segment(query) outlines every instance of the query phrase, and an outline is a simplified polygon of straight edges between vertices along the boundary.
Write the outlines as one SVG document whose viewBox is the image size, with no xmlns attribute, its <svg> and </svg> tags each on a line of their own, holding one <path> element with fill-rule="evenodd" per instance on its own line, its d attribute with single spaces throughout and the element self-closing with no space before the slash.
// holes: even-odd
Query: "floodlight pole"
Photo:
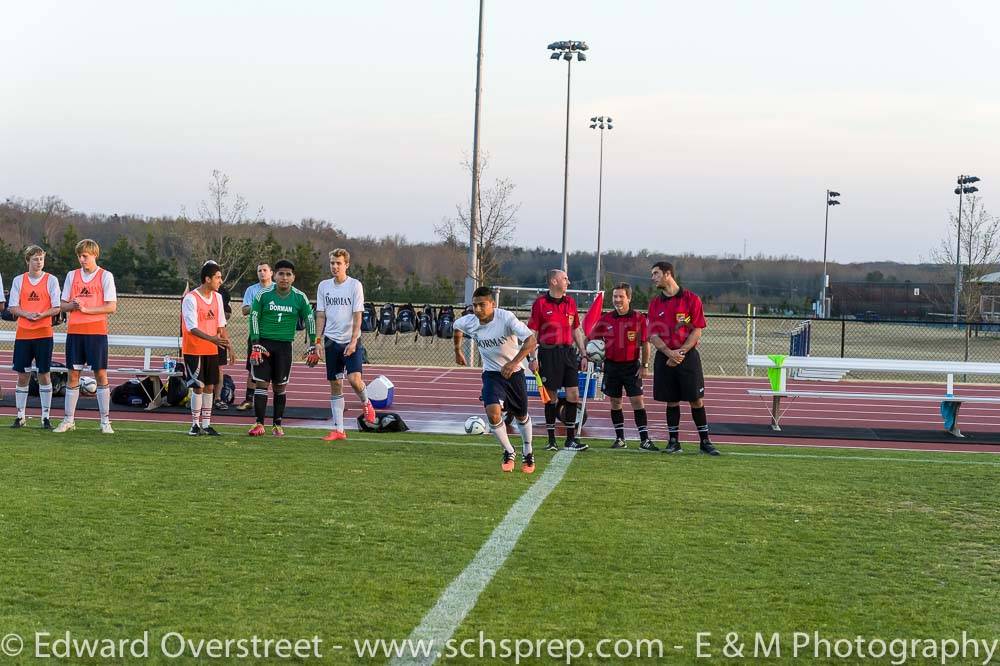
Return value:
<svg viewBox="0 0 1000 666">
<path fill-rule="evenodd" d="M 480 0 L 479 7 L 479 16 L 476 77 L 473 148 L 472 159 L 472 182 L 471 187 L 469 248 L 467 260 L 467 274 L 465 282 L 464 304 L 472 304 L 473 293 L 478 285 L 479 275 L 479 265 L 478 248 L 480 232 L 480 189 L 479 185 L 480 175 L 479 140 L 481 114 L 482 74 L 484 30 L 484 6 L 485 0 Z"/>
<path fill-rule="evenodd" d="M 840 203 L 837 199 L 841 194 L 827 189 L 825 200 L 826 205 L 824 231 L 823 270 L 820 305 L 819 310 L 817 314 L 822 318 L 828 318 L 830 308 L 828 304 L 827 293 L 829 278 L 827 272 L 828 225 L 829 219 L 829 208 Z"/>
<path fill-rule="evenodd" d="M 564 165 L 564 191 L 563 210 L 562 233 L 562 252 L 561 267 L 563 271 L 568 273 L 568 254 L 567 250 L 568 230 L 568 175 L 569 153 L 570 121 L 571 71 L 572 58 L 567 58 L 567 85 L 566 108 L 565 150 Z"/>
<path fill-rule="evenodd" d="M 613 129 L 612 120 L 610 117 L 600 116 L 591 118 L 591 122 L 590 129 L 600 129 L 600 149 L 599 172 L 599 195 L 598 206 L 597 229 L 596 265 L 595 286 L 595 290 L 602 291 L 601 272 L 601 247 L 602 213 L 603 171 L 603 153 L 604 133 L 605 129 Z"/>
<path fill-rule="evenodd" d="M 955 277 L 955 285 L 953 303 L 953 323 L 959 322 L 959 300 L 962 281 L 961 274 L 962 274 L 960 261 L 961 249 L 962 208 L 963 199 L 962 192 L 962 182 L 965 176 L 959 176 L 958 181 L 959 185 L 956 189 L 959 201 L 958 211 L 957 228 L 956 264 Z"/>
</svg>

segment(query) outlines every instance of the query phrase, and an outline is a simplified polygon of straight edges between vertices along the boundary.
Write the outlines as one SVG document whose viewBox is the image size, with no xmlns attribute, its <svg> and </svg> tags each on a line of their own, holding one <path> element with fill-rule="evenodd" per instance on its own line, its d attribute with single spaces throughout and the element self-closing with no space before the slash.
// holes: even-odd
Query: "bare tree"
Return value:
<svg viewBox="0 0 1000 666">
<path fill-rule="evenodd" d="M 21 248 L 37 239 L 45 239 L 52 241 L 66 224 L 72 210 L 60 197 L 51 195 L 35 199 L 26 199 L 18 197 L 7 198 L 4 207 L 4 221 L 10 224 L 15 235 L 13 242 L 15 247 Z"/>
<path fill-rule="evenodd" d="M 956 259 L 955 254 L 957 241 L 961 243 L 959 264 L 961 273 L 960 309 L 964 309 L 966 321 L 972 322 L 982 320 L 981 299 L 984 284 L 979 280 L 985 275 L 996 270 L 1000 260 L 1000 218 L 991 216 L 983 205 L 981 197 L 974 194 L 966 194 L 962 206 L 961 232 L 959 237 L 959 220 L 957 214 L 950 213 L 946 236 L 941 240 L 940 245 L 931 252 L 932 259 L 938 263 L 954 266 Z"/>
<path fill-rule="evenodd" d="M 263 223 L 263 207 L 259 208 L 253 217 L 248 216 L 248 203 L 242 195 L 230 193 L 230 176 L 219 170 L 214 170 L 208 186 L 209 198 L 198 205 L 198 218 L 193 222 L 203 226 L 202 233 L 197 234 L 196 246 L 206 259 L 212 259 L 218 262 L 223 272 L 223 285 L 230 289 L 251 273 L 265 245 L 255 242 L 256 233 L 254 226 Z"/>
<path fill-rule="evenodd" d="M 502 177 L 496 179 L 491 187 L 485 190 L 480 189 L 479 204 L 479 229 L 476 237 L 479 265 L 478 275 L 474 276 L 480 285 L 489 285 L 497 276 L 507 248 L 513 243 L 517 224 L 517 214 L 522 204 L 511 199 L 516 185 L 508 178 Z M 456 204 L 457 217 L 443 219 L 441 224 L 435 226 L 435 232 L 445 242 L 453 245 L 458 249 L 467 249 L 471 226 L 468 204 Z M 488 164 L 488 155 L 481 158 L 480 173 L 485 174 Z M 461 165 L 471 173 L 472 165 L 470 160 L 464 160 Z"/>
</svg>

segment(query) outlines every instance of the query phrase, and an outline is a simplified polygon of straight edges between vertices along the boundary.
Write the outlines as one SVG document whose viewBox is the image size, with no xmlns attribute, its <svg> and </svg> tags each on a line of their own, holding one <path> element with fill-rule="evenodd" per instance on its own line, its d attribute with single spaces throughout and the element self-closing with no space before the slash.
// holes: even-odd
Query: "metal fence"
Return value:
<svg viewBox="0 0 1000 666">
<path fill-rule="evenodd" d="M 971 326 L 947 323 L 835 320 L 812 319 L 810 323 L 810 352 L 812 356 L 883 358 L 925 360 L 964 360 L 1000 363 L 1000 324 Z M 747 376 L 745 358 L 748 353 L 767 354 L 788 354 L 790 346 L 790 336 L 801 327 L 802 318 L 707 314 L 708 324 L 700 345 L 706 374 L 718 376 Z M 362 337 L 369 361 L 374 364 L 444 367 L 455 366 L 452 340 L 403 334 L 388 336 L 365 332 Z M 110 331 L 116 334 L 154 335 L 178 335 L 180 319 L 180 297 L 136 296 L 119 295 L 118 311 L 109 318 Z M 248 319 L 240 313 L 240 301 L 234 299 L 229 328 L 230 336 L 237 341 L 246 340 Z M 884 380 L 921 378 L 880 373 L 852 374 L 851 378 Z M 143 349 L 111 349 L 112 356 L 141 355 Z M 304 335 L 299 335 L 295 343 L 296 354 L 304 353 Z M 513 309 L 520 319 L 526 320 L 529 312 L 523 309 Z M 234 347 L 241 359 L 246 351 L 238 342 Z M 968 381 L 994 381 L 998 379 L 968 377 Z"/>
</svg>

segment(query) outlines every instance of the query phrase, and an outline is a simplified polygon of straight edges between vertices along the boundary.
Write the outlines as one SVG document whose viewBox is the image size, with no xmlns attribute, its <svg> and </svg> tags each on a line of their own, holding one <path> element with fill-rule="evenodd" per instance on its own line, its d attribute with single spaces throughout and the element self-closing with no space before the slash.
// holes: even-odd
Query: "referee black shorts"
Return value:
<svg viewBox="0 0 1000 666">
<path fill-rule="evenodd" d="M 639 361 L 625 362 L 604 361 L 604 374 L 601 391 L 608 397 L 621 398 L 623 391 L 629 398 L 643 395 L 641 368 Z"/>
<path fill-rule="evenodd" d="M 691 402 L 704 398 L 704 378 L 700 355 L 697 349 L 693 349 L 686 353 L 683 363 L 670 368 L 667 364 L 667 357 L 661 352 L 657 352 L 654 359 L 654 400 L 661 402 Z"/>
<path fill-rule="evenodd" d="M 544 387 L 550 391 L 557 391 L 562 388 L 579 386 L 578 374 L 579 362 L 576 349 L 572 346 L 561 345 L 551 347 L 539 348 L 538 353 L 539 370 Z"/>
</svg>

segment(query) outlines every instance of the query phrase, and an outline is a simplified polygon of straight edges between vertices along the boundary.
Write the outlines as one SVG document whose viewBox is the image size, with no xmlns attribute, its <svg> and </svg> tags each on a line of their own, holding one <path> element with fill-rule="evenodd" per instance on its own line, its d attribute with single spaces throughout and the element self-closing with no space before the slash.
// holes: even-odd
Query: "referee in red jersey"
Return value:
<svg viewBox="0 0 1000 666">
<path fill-rule="evenodd" d="M 632 406 L 636 426 L 640 437 L 640 449 L 647 451 L 660 451 L 648 438 L 648 421 L 643 398 L 643 372 L 649 368 L 649 348 L 646 316 L 630 308 L 632 289 L 630 284 L 620 283 L 614 287 L 612 294 L 613 310 L 602 315 L 591 332 L 590 339 L 602 339 L 605 344 L 604 374 L 602 392 L 609 397 L 612 423 L 617 437 L 610 448 L 617 449 L 627 448 L 622 399 L 623 389 Z"/>
<path fill-rule="evenodd" d="M 582 451 L 589 446 L 577 440 L 575 424 L 579 399 L 579 387 L 578 370 L 586 369 L 585 339 L 575 299 L 565 293 L 570 285 L 567 273 L 558 269 L 552 269 L 547 274 L 548 291 L 537 298 L 533 305 L 527 327 L 535 332 L 539 348 L 537 360 L 531 360 L 528 365 L 532 372 L 540 371 L 543 384 L 549 392 L 550 400 L 545 406 L 545 417 L 548 439 L 546 450 L 558 451 L 555 432 L 559 408 L 557 392 L 564 387 L 567 404 L 565 418 L 567 423 L 564 449 Z"/>
<path fill-rule="evenodd" d="M 673 265 L 665 260 L 654 264 L 651 269 L 652 284 L 661 292 L 649 304 L 648 323 L 649 342 L 657 349 L 654 364 L 654 400 L 667 403 L 666 414 L 669 438 L 665 453 L 683 453 L 679 440 L 680 401 L 689 402 L 693 419 L 698 430 L 701 453 L 716 456 L 720 454 L 709 439 L 707 417 L 704 405 L 704 379 L 701 361 L 697 347 L 706 324 L 701 299 L 694 293 L 684 289 L 677 283 Z"/>
</svg>

